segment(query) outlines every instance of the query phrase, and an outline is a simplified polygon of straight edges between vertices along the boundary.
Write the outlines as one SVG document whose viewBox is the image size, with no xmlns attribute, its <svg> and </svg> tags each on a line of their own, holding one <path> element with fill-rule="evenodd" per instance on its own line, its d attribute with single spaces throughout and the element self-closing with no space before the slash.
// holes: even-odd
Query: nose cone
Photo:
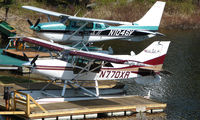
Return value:
<svg viewBox="0 0 200 120">
<path fill-rule="evenodd" d="M 34 67 L 35 66 L 31 65 L 31 62 L 27 62 L 23 64 L 22 63 L 23 69 L 23 71 L 30 74 L 30 73 L 34 73 Z"/>
<path fill-rule="evenodd" d="M 32 67 L 31 62 L 27 62 L 23 64 L 22 65 L 22 66 L 27 67 L 31 67 L 31 65 Z"/>
<path fill-rule="evenodd" d="M 41 29 L 41 28 L 38 24 L 38 26 L 31 25 L 33 26 L 30 26 L 30 30 L 31 29 L 35 31 L 40 31 Z"/>
</svg>

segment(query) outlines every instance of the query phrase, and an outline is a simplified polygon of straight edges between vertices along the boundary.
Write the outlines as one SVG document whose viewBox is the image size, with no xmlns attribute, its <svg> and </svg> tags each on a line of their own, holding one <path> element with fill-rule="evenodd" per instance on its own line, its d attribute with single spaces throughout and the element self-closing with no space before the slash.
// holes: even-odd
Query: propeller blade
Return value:
<svg viewBox="0 0 200 120">
<path fill-rule="evenodd" d="M 25 53 L 23 52 L 24 59 L 25 61 L 29 61 L 29 59 Z"/>
<path fill-rule="evenodd" d="M 40 20 L 41 19 L 37 19 L 37 20 L 34 26 L 35 27 L 39 24 Z"/>
<path fill-rule="evenodd" d="M 39 55 L 36 55 L 31 62 L 31 65 L 36 63 L 34 62 L 38 59 Z"/>
<path fill-rule="evenodd" d="M 28 19 L 27 20 L 27 21 L 31 27 L 33 25 L 31 21 Z"/>
</svg>

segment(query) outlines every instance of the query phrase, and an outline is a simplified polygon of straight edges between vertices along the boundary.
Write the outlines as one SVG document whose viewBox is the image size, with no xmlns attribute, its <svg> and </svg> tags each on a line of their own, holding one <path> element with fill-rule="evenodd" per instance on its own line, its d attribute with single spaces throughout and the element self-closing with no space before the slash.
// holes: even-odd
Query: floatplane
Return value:
<svg viewBox="0 0 200 120">
<path fill-rule="evenodd" d="M 159 35 L 164 35 L 158 32 L 157 33 L 165 6 L 165 2 L 157 1 L 145 15 L 139 20 L 135 22 L 116 21 L 110 20 L 106 20 L 90 18 L 81 17 L 73 16 L 56 12 L 50 11 L 43 9 L 31 6 L 22 6 L 22 8 L 38 12 L 47 15 L 48 21 L 49 22 L 40 23 L 40 19 L 37 20 L 35 24 L 34 24 L 29 20 L 27 20 L 30 25 L 30 29 L 31 29 L 36 32 L 36 34 L 40 37 L 38 38 L 49 40 L 53 42 L 64 43 L 86 43 L 102 41 L 111 40 L 119 40 L 137 41 L 141 41 Z M 57 21 L 52 21 L 50 17 L 51 16 L 55 16 L 59 18 L 59 20 Z M 107 25 L 109 24 L 115 24 L 115 26 Z"/>
<path fill-rule="evenodd" d="M 159 74 L 162 70 L 163 63 L 169 47 L 170 41 L 155 41 L 140 53 L 136 55 L 131 52 L 133 54 L 127 55 L 112 55 L 101 53 L 88 51 L 84 51 L 71 47 L 65 45 L 61 45 L 57 43 L 53 43 L 42 39 L 30 37 L 21 38 L 23 41 L 47 48 L 55 51 L 59 51 L 63 54 L 59 58 L 51 59 L 37 59 L 38 57 L 37 55 L 33 60 L 23 64 L 26 67 L 30 68 L 33 73 L 40 74 L 45 76 L 49 78 L 53 81 L 60 80 L 64 81 L 64 83 L 62 91 L 61 96 L 64 96 L 67 85 L 71 86 L 72 84 L 79 88 L 80 88 L 88 93 L 92 96 L 99 97 L 98 81 L 103 80 L 127 80 L 144 81 L 144 80 L 149 81 L 152 79 L 161 79 L 161 76 Z M 80 85 L 74 82 L 78 80 L 89 80 L 95 82 L 95 92 L 93 92 Z M 23 57 L 26 57 L 25 53 Z"/>
</svg>

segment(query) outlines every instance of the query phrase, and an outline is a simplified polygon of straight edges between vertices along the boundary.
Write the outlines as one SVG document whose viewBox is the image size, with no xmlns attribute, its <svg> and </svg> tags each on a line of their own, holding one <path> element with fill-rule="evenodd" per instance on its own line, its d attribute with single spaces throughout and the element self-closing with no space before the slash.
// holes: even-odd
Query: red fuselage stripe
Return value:
<svg viewBox="0 0 200 120">
<path fill-rule="evenodd" d="M 162 56 L 149 60 L 144 62 L 146 64 L 152 65 L 156 65 L 163 64 L 164 60 L 166 55 L 162 55 Z"/>
</svg>

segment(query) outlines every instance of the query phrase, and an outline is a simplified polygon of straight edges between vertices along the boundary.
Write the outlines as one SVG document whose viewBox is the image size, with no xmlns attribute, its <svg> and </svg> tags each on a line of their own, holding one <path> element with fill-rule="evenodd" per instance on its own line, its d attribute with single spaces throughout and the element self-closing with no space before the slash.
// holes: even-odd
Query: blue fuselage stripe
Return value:
<svg viewBox="0 0 200 120">
<path fill-rule="evenodd" d="M 158 26 L 145 26 L 133 25 L 131 26 L 110 26 L 106 28 L 98 28 L 98 29 L 94 27 L 91 29 L 83 28 L 83 29 L 87 31 L 91 31 L 92 30 L 92 31 L 107 30 L 113 29 L 114 30 L 127 30 L 131 29 L 132 30 L 136 29 L 139 30 L 137 29 L 144 30 L 156 31 L 158 30 Z M 70 30 L 74 31 L 78 29 L 79 28 L 75 28 L 71 26 L 67 26 L 61 23 L 57 22 L 50 22 L 46 23 L 42 23 L 38 24 L 38 27 L 34 28 L 31 29 L 35 29 L 37 31 L 40 29 L 41 30 Z M 37 29 L 35 28 L 39 28 L 39 29 Z"/>
</svg>

